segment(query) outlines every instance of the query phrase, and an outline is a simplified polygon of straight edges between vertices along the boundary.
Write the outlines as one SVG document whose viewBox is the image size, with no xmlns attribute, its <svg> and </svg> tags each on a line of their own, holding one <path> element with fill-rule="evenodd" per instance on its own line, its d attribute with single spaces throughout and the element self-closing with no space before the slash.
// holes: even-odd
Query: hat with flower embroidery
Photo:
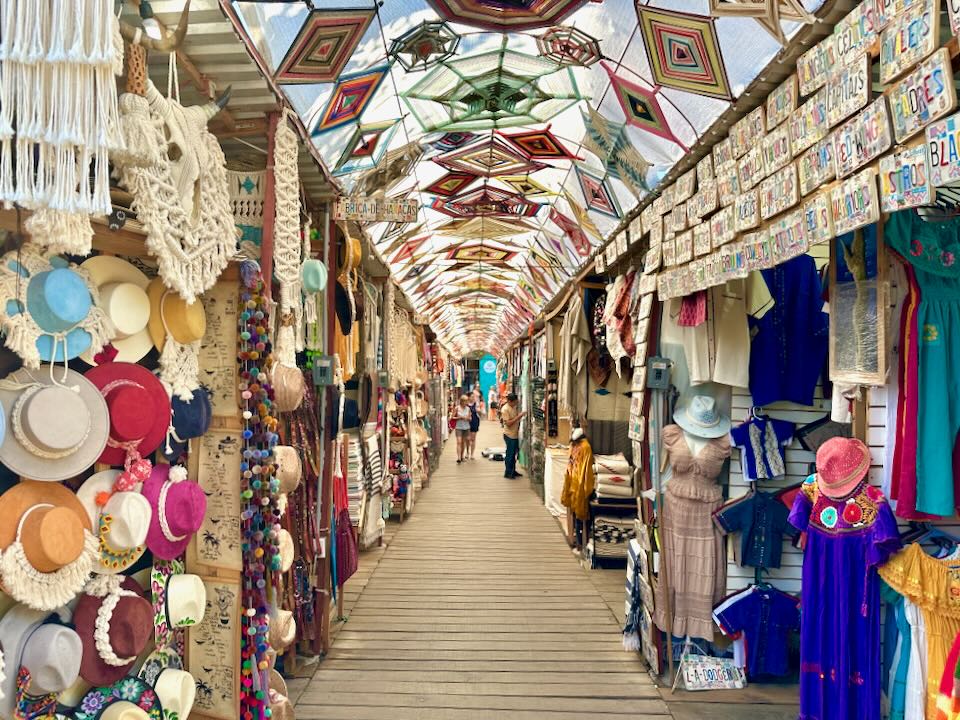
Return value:
<svg viewBox="0 0 960 720">
<path fill-rule="evenodd" d="M 118 680 L 112 685 L 93 688 L 85 695 L 74 709 L 72 717 L 76 720 L 162 720 L 163 711 L 159 698 L 155 690 L 143 680 L 137 677 L 127 676 Z"/>
<path fill-rule="evenodd" d="M 95 573 L 110 574 L 123 572 L 137 562 L 146 550 L 145 541 L 151 518 L 152 510 L 149 501 L 138 492 L 117 490 L 115 483 L 122 473 L 118 470 L 108 470 L 94 474 L 84 482 L 77 492 L 77 496 L 87 512 L 99 541 L 99 561 L 94 567 Z"/>
</svg>

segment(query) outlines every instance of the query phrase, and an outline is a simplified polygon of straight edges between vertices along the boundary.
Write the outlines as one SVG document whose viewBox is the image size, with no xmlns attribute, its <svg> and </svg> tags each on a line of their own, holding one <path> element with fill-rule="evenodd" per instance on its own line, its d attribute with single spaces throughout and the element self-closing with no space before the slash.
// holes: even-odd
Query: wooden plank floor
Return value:
<svg viewBox="0 0 960 720">
<path fill-rule="evenodd" d="M 554 717 L 560 720 L 669 720 L 671 712 L 635 654 L 624 652 L 621 645 L 622 572 L 599 575 L 583 570 L 566 545 L 556 523 L 529 488 L 526 477 L 511 481 L 502 477 L 503 465 L 479 457 L 479 448 L 502 444 L 498 425 L 486 421 L 481 425 L 477 459 L 456 466 L 454 440 L 448 441 L 439 468 L 402 526 L 388 529 L 388 547 L 362 554 L 360 576 L 347 583 L 347 618 L 337 630 L 332 649 L 311 679 L 290 682 L 298 720 L 541 720 Z M 713 713 L 702 717 L 736 717 Z M 737 718 L 752 717 L 741 710 Z"/>
</svg>

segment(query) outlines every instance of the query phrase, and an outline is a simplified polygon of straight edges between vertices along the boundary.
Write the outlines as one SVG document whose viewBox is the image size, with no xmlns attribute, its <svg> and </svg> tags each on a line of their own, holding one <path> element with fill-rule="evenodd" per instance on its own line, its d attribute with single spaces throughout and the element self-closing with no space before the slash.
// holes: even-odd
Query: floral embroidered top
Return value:
<svg viewBox="0 0 960 720">
<path fill-rule="evenodd" d="M 906 209 L 891 214 L 885 225 L 884 240 L 916 268 L 932 274 L 954 278 L 960 277 L 960 240 L 957 223 L 953 222 L 936 223 L 923 221 L 915 209 Z"/>
<path fill-rule="evenodd" d="M 795 427 L 794 423 L 770 418 L 753 418 L 731 430 L 732 444 L 741 449 L 741 463 L 745 479 L 750 482 L 781 477 L 785 474 L 784 448 L 793 440 Z"/>
</svg>

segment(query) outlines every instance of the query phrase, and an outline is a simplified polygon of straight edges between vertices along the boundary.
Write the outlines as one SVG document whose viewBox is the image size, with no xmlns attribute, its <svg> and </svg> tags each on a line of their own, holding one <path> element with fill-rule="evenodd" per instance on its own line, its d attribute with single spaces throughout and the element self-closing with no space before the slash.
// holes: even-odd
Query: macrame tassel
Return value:
<svg viewBox="0 0 960 720">
<path fill-rule="evenodd" d="M 89 280 L 82 268 L 73 268 L 77 272 L 83 274 L 88 281 L 87 285 L 93 288 L 92 294 L 94 303 L 80 327 L 91 336 L 90 354 L 96 356 L 116 335 L 116 329 L 110 317 L 99 305 L 99 294 L 95 287 Z"/>
<path fill-rule="evenodd" d="M 622 638 L 622 644 L 625 651 L 639 652 L 642 648 L 639 634 L 635 631 L 628 632 L 624 631 Z"/>
<path fill-rule="evenodd" d="M 160 163 L 159 149 L 155 141 L 154 123 L 150 115 L 149 105 L 145 97 L 131 93 L 124 93 L 119 97 L 120 126 L 123 137 L 123 148 L 111 150 L 111 158 L 118 167 L 135 167 L 146 168 Z"/>
<path fill-rule="evenodd" d="M 19 540 L 10 545 L 0 556 L 0 573 L 2 577 L 5 591 L 18 601 L 32 608 L 42 611 L 52 611 L 65 604 L 75 597 L 82 590 L 90 575 L 99 552 L 99 538 L 88 531 L 84 531 L 84 547 L 79 557 L 71 563 L 52 573 L 41 573 L 31 565 Z"/>
<path fill-rule="evenodd" d="M 124 72 L 125 50 L 125 46 L 124 39 L 120 30 L 119 17 L 113 16 L 111 22 L 112 64 L 113 74 L 116 76 L 122 76 Z"/>
<path fill-rule="evenodd" d="M 25 367 L 32 369 L 40 368 L 40 357 L 36 345 L 36 334 L 32 332 L 30 321 L 25 312 L 21 312 L 14 316 L 3 315 L 4 345 L 22 359 Z"/>
<path fill-rule="evenodd" d="M 195 390 L 200 387 L 199 374 L 199 354 L 201 342 L 197 341 L 189 344 L 180 344 L 172 336 L 167 335 L 159 360 L 160 370 L 160 379 L 170 387 L 171 391 L 183 401 L 190 401 Z"/>
<path fill-rule="evenodd" d="M 45 248 L 48 253 L 58 254 L 89 255 L 92 250 L 93 229 L 88 214 L 81 212 L 72 213 L 48 208 L 39 208 L 25 221 L 25 228 L 30 235 L 32 241 Z"/>
<path fill-rule="evenodd" d="M 274 358 L 277 363 L 296 368 L 295 343 L 294 333 L 292 325 L 281 324 L 278 330 L 274 344 Z"/>
</svg>

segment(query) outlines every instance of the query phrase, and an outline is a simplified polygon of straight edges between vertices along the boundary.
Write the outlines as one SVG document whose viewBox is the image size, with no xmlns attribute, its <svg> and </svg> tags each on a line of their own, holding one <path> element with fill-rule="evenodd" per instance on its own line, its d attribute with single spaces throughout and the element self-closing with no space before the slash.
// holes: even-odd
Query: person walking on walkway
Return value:
<svg viewBox="0 0 960 720">
<path fill-rule="evenodd" d="M 469 405 L 470 413 L 470 423 L 468 441 L 467 453 L 470 459 L 475 459 L 476 442 L 480 424 L 480 411 L 477 402 L 475 401 Z"/>
<path fill-rule="evenodd" d="M 456 409 L 456 423 L 455 427 L 457 450 L 457 463 L 462 464 L 469 441 L 471 422 L 470 423 L 471 411 L 468 405 L 468 395 L 462 395 L 459 399 L 458 405 Z"/>
<path fill-rule="evenodd" d="M 503 434 L 506 450 L 504 458 L 505 468 L 504 477 L 509 479 L 520 477 L 522 473 L 516 472 L 516 462 L 519 449 L 519 428 L 521 419 L 525 416 L 526 412 L 517 412 L 517 394 L 510 392 L 507 396 L 506 402 L 501 409 L 501 422 L 503 426 Z"/>
</svg>

